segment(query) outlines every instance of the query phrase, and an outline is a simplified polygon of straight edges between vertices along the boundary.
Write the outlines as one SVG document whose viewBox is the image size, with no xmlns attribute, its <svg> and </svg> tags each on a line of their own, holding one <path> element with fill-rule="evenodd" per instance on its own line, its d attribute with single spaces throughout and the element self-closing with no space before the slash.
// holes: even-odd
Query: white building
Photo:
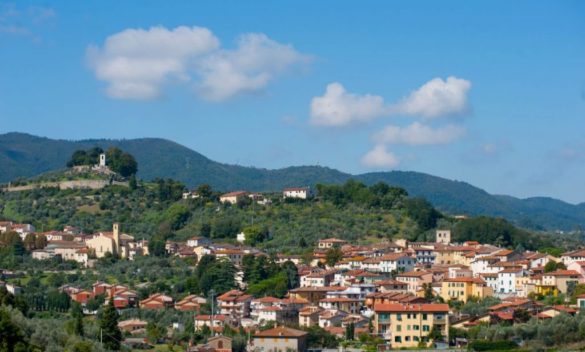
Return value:
<svg viewBox="0 0 585 352">
<path fill-rule="evenodd" d="M 392 254 L 387 254 L 379 258 L 379 271 L 382 272 L 388 273 L 396 271 L 408 272 L 413 270 L 415 265 L 415 259 L 405 254 L 401 253 L 390 253 Z"/>
<path fill-rule="evenodd" d="M 298 187 L 296 188 L 287 188 L 283 189 L 283 198 L 285 199 L 289 198 L 304 199 L 308 199 L 310 196 L 310 188 L 308 187 Z"/>
<path fill-rule="evenodd" d="M 509 268 L 502 270 L 498 273 L 498 277 L 497 282 L 498 282 L 497 289 L 496 293 L 505 294 L 516 294 L 516 279 L 520 277 L 524 276 L 524 270 L 520 267 L 509 267 Z"/>
</svg>

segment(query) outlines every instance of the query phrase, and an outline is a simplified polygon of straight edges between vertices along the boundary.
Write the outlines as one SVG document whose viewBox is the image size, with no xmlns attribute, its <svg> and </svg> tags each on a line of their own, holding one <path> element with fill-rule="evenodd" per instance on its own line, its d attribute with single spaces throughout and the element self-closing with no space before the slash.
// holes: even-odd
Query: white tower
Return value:
<svg viewBox="0 0 585 352">
<path fill-rule="evenodd" d="M 106 166 L 106 154 L 103 153 L 99 155 L 99 166 L 102 167 L 102 168 Z"/>
</svg>

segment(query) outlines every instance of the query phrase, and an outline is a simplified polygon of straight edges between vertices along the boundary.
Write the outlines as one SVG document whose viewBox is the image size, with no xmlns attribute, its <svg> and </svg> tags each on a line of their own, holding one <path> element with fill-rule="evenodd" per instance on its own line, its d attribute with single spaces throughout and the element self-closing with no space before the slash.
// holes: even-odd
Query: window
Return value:
<svg viewBox="0 0 585 352">
<path fill-rule="evenodd" d="M 402 316 L 399 312 L 396 316 L 396 318 L 398 321 L 402 321 Z"/>
<path fill-rule="evenodd" d="M 401 330 L 402 326 L 401 325 L 397 325 L 396 327 L 396 331 L 399 332 L 401 332 L 402 328 Z"/>
<path fill-rule="evenodd" d="M 428 315 L 426 314 L 428 313 L 423 313 L 422 315 L 422 319 L 425 320 L 427 320 Z"/>
<path fill-rule="evenodd" d="M 423 325 L 423 329 L 422 330 L 426 332 L 430 331 L 430 329 L 429 325 Z"/>
<path fill-rule="evenodd" d="M 414 341 L 418 342 L 419 341 L 419 337 L 417 336 L 415 336 L 413 337 Z"/>
<path fill-rule="evenodd" d="M 409 342 L 410 340 L 410 336 L 406 336 L 405 339 L 406 342 Z"/>
<path fill-rule="evenodd" d="M 410 331 L 411 329 L 411 325 L 407 325 L 407 331 Z"/>
<path fill-rule="evenodd" d="M 394 337 L 395 342 L 400 343 L 402 342 L 401 336 L 395 336 L 395 339 Z"/>
<path fill-rule="evenodd" d="M 417 331 L 420 330 L 420 326 L 418 325 L 413 325 L 413 330 Z"/>
<path fill-rule="evenodd" d="M 416 319 L 417 318 L 417 314 L 415 314 L 417 313 L 413 314 L 413 319 Z"/>
</svg>

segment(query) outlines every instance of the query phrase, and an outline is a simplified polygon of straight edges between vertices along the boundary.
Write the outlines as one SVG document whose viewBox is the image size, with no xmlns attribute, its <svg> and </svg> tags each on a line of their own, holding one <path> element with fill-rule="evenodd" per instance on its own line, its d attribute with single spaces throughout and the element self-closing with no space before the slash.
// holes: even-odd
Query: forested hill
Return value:
<svg viewBox="0 0 585 352">
<path fill-rule="evenodd" d="M 78 141 L 56 140 L 19 133 L 0 134 L 0 182 L 7 182 L 22 177 L 30 177 L 45 172 L 62 168 L 75 150 L 99 146 L 105 148 L 115 146 L 135 156 L 139 166 L 138 176 L 147 180 L 159 177 L 176 179 L 192 187 L 206 182 L 215 189 L 224 190 L 245 189 L 253 191 L 276 191 L 288 186 L 314 185 L 318 183 L 338 183 L 354 178 L 369 184 L 381 181 L 405 188 L 411 195 L 424 197 L 440 210 L 454 214 L 484 215 L 504 217 L 522 226 L 532 228 L 571 230 L 580 227 L 585 227 L 585 204 L 574 205 L 550 198 L 538 198 L 520 199 L 508 196 L 492 195 L 465 182 L 454 181 L 422 173 L 395 171 L 351 175 L 334 169 L 317 166 L 301 166 L 272 170 L 219 163 L 181 145 L 165 139 L 147 138 L 124 140 L 86 140 Z"/>
</svg>

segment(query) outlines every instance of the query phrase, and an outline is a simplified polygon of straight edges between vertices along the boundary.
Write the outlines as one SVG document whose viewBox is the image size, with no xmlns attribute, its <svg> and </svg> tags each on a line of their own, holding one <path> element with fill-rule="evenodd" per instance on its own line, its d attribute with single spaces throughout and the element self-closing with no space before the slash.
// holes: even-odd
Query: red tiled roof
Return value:
<svg viewBox="0 0 585 352">
<path fill-rule="evenodd" d="M 256 332 L 253 337 L 287 337 L 292 338 L 301 337 L 307 335 L 307 333 L 303 331 L 281 326 L 272 329 Z"/>
<path fill-rule="evenodd" d="M 448 313 L 449 309 L 449 304 L 405 304 L 393 303 L 391 304 L 376 304 L 374 307 L 374 311 L 379 312 L 441 312 Z"/>
</svg>

